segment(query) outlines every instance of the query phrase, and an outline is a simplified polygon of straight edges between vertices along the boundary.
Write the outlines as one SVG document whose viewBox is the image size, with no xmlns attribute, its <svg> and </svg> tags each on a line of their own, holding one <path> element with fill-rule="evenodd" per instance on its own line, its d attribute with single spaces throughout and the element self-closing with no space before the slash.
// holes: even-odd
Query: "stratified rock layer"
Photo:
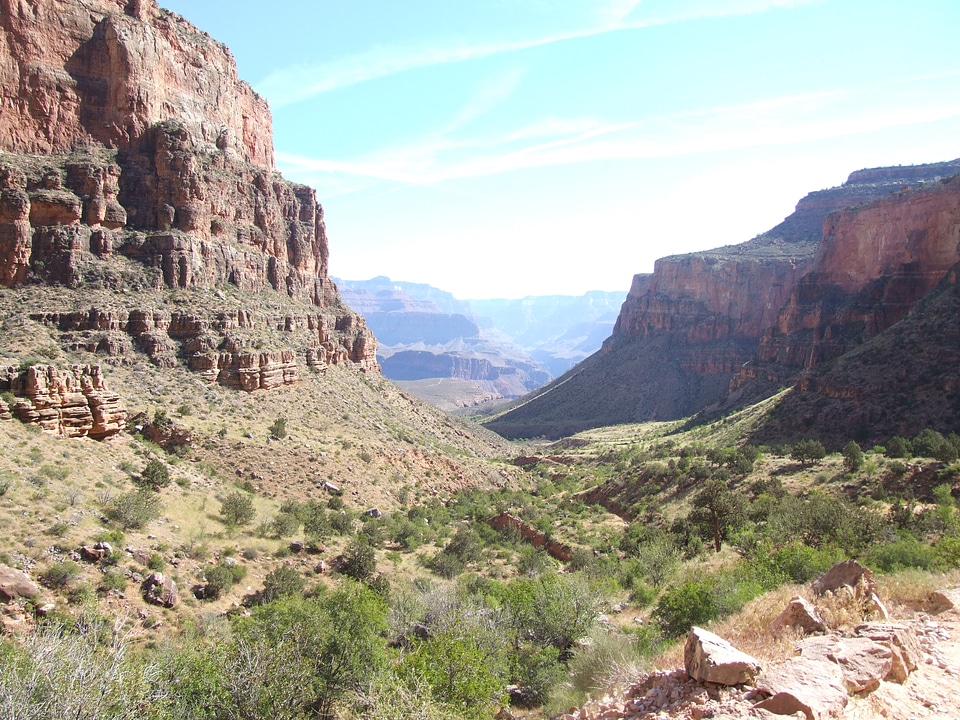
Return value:
<svg viewBox="0 0 960 720">
<path fill-rule="evenodd" d="M 266 102 L 238 77 L 230 50 L 152 0 L 0 0 L 0 281 L 0 285 L 13 288 L 34 280 L 70 287 L 139 292 L 172 289 L 211 291 L 233 286 L 243 293 L 271 292 L 320 310 L 297 320 L 315 326 L 316 342 L 294 352 L 289 346 L 270 347 L 256 353 L 235 347 L 218 331 L 219 313 L 196 309 L 191 322 L 199 330 L 180 333 L 163 326 L 177 322 L 147 307 L 106 323 L 119 326 L 158 364 L 180 360 L 218 381 L 250 390 L 295 381 L 297 363 L 353 362 L 365 369 L 376 369 L 376 343 L 361 317 L 344 306 L 328 274 L 328 247 L 322 211 L 311 188 L 286 181 L 274 170 L 271 119 Z M 102 310 L 77 311 L 72 303 L 70 314 L 90 317 L 86 324 L 56 311 L 43 314 L 58 327 L 65 322 L 83 330 L 103 330 Z M 109 355 L 114 348 L 105 345 L 95 351 Z M 183 345 L 184 337 L 203 342 Z"/>
<path fill-rule="evenodd" d="M 12 393 L 16 398 L 12 406 L 12 414 L 24 423 L 38 425 L 41 429 L 67 437 L 87 437 L 103 439 L 121 431 L 125 425 L 127 411 L 117 394 L 109 391 L 105 386 L 99 366 L 74 366 L 66 372 L 49 365 L 34 365 L 27 368 L 7 368 L 0 372 L 0 391 Z"/>
<path fill-rule="evenodd" d="M 488 424 L 503 435 L 558 437 L 591 427 L 617 423 L 676 419 L 699 412 L 708 416 L 796 381 L 800 372 L 846 353 L 897 322 L 943 279 L 958 260 L 960 180 L 950 178 L 960 171 L 960 161 L 907 168 L 886 168 L 855 172 L 842 187 L 812 193 L 800 201 L 795 212 L 776 228 L 744 244 L 658 260 L 652 276 L 637 275 L 613 332 L 601 351 L 532 396 L 528 402 Z"/>
</svg>

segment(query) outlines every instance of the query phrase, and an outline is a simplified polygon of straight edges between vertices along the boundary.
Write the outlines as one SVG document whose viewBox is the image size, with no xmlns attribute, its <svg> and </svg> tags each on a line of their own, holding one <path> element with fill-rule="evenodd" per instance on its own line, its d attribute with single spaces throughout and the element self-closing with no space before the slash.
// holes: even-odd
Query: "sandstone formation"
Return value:
<svg viewBox="0 0 960 720">
<path fill-rule="evenodd" d="M 689 676 L 695 680 L 723 685 L 738 685 L 752 682 L 761 669 L 759 662 L 754 658 L 733 647 L 728 641 L 702 628 L 693 627 L 687 637 L 684 649 L 684 665 Z"/>
<path fill-rule="evenodd" d="M 797 381 L 801 373 L 851 351 L 897 322 L 946 277 L 958 260 L 958 206 L 960 195 L 960 161 L 907 168 L 885 168 L 854 173 L 842 187 L 812 193 L 800 201 L 795 212 L 777 227 L 741 245 L 658 260 L 652 276 L 637 275 L 613 332 L 601 351 L 532 396 L 529 401 L 488 425 L 504 435 L 559 437 L 589 427 L 615 423 L 675 419 L 700 412 L 708 416 Z"/>
<path fill-rule="evenodd" d="M 10 602 L 22 599 L 29 599 L 38 597 L 41 593 L 40 589 L 24 572 L 0 564 L 0 602 Z"/>
<path fill-rule="evenodd" d="M 246 294 L 248 304 L 229 309 L 224 302 L 184 312 L 159 311 L 154 304 L 129 302 L 123 310 L 64 302 L 64 309 L 46 308 L 31 317 L 68 333 L 65 343 L 88 341 L 81 349 L 121 358 L 132 345 L 162 366 L 181 361 L 211 380 L 251 391 L 296 381 L 298 364 L 354 363 L 365 369 L 376 370 L 376 345 L 362 318 L 344 306 L 328 273 L 328 247 L 322 211 L 311 188 L 286 181 L 274 170 L 271 120 L 266 101 L 239 79 L 229 49 L 152 0 L 39 0 L 29 3 L 0 0 L 0 274 L 0 285 L 13 288 L 37 281 L 80 290 L 93 289 L 145 295 L 171 289 L 224 295 L 224 291 Z M 262 329 L 279 320 L 261 309 L 272 292 L 275 306 L 298 309 L 279 313 L 282 333 L 302 329 L 314 337 L 300 344 L 280 338 L 273 347 L 249 348 L 236 337 L 237 331 Z"/>
<path fill-rule="evenodd" d="M 0 372 L 0 391 L 11 393 L 16 398 L 11 408 L 13 416 L 25 423 L 38 425 L 41 429 L 67 437 L 87 437 L 103 439 L 120 432 L 125 426 L 127 412 L 118 395 L 107 390 L 99 366 L 74 366 L 65 372 L 50 365 L 34 365 L 26 368 L 10 367 Z"/>
</svg>

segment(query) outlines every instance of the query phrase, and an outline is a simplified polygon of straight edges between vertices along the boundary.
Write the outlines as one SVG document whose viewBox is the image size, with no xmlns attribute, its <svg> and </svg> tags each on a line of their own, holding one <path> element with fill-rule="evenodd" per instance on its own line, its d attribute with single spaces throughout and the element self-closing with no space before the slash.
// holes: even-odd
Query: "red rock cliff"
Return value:
<svg viewBox="0 0 960 720">
<path fill-rule="evenodd" d="M 823 236 L 811 272 L 801 279 L 759 345 L 758 364 L 773 363 L 772 371 L 783 374 L 802 369 L 811 369 L 843 354 L 900 321 L 919 299 L 928 294 L 960 259 L 960 177 L 953 177 L 912 189 L 908 187 L 872 203 L 831 213 L 823 224 Z"/>
<path fill-rule="evenodd" d="M 321 313 L 293 312 L 318 331 L 303 352 L 307 364 L 345 361 L 375 370 L 376 343 L 361 317 L 344 306 L 328 274 L 328 246 L 322 212 L 313 189 L 287 181 L 274 170 L 271 119 L 267 102 L 239 79 L 229 49 L 152 0 L 0 0 L 0 286 L 17 287 L 30 280 L 81 288 L 143 293 L 170 288 L 211 292 L 234 286 L 245 294 L 269 290 L 321 309 Z M 252 354 L 230 340 L 201 342 L 206 359 L 197 358 L 196 341 L 145 326 L 134 342 L 159 363 L 174 355 L 231 385 L 269 387 L 277 377 L 292 378 L 286 347 Z M 197 323 L 207 331 L 219 326 L 215 315 L 196 309 Z M 261 380 L 236 380 L 253 374 L 251 364 L 264 367 Z M 154 316 L 154 308 L 128 309 L 126 315 Z M 74 315 L 95 319 L 101 310 L 75 311 Z M 40 313 L 58 323 L 63 311 Z M 85 332 L 103 329 L 95 325 L 74 329 Z M 140 324 L 118 320 L 127 330 Z M 212 350 L 228 348 L 213 360 Z"/>
</svg>

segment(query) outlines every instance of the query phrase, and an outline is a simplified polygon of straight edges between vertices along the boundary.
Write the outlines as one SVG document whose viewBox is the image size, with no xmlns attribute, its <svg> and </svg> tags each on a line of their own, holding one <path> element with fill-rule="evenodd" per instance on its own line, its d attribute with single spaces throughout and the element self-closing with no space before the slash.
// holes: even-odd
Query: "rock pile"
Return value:
<svg viewBox="0 0 960 720">
<path fill-rule="evenodd" d="M 844 631 L 836 629 L 825 635 L 826 625 L 816 606 L 801 598 L 794 598 L 769 630 L 774 637 L 791 630 L 802 637 L 795 646 L 797 655 L 762 669 L 759 662 L 716 635 L 700 628 L 693 628 L 688 635 L 684 651 L 685 669 L 650 673 L 631 686 L 621 696 L 603 698 L 557 716 L 553 720 L 683 720 L 792 717 L 813 720 L 841 717 L 852 698 L 863 698 L 887 683 L 903 684 L 921 664 L 934 665 L 959 678 L 960 674 L 937 649 L 937 643 L 949 637 L 944 630 L 925 615 L 914 621 L 894 622 L 886 618 L 862 623 Z M 877 616 L 882 608 L 871 572 L 851 560 L 834 567 L 813 585 L 814 592 L 824 598 L 831 594 L 838 595 Z M 939 611 L 960 608 L 960 597 L 943 592 L 932 595 Z"/>
</svg>

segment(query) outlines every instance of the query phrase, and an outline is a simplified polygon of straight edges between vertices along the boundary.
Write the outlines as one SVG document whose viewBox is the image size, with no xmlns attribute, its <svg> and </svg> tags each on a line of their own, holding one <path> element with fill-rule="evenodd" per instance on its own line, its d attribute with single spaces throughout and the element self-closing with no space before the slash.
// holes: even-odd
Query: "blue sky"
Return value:
<svg viewBox="0 0 960 720">
<path fill-rule="evenodd" d="M 159 0 L 232 49 L 240 75 L 271 103 L 278 168 L 286 177 L 314 186 L 325 209 L 333 275 L 356 280 L 381 275 L 433 285 L 470 299 L 628 289 L 633 273 L 650 272 L 657 257 L 744 241 L 780 222 L 808 191 L 840 184 L 852 170 L 882 165 L 932 162 L 960 157 L 960 3 L 952 0 L 285 0 Z"/>
</svg>

